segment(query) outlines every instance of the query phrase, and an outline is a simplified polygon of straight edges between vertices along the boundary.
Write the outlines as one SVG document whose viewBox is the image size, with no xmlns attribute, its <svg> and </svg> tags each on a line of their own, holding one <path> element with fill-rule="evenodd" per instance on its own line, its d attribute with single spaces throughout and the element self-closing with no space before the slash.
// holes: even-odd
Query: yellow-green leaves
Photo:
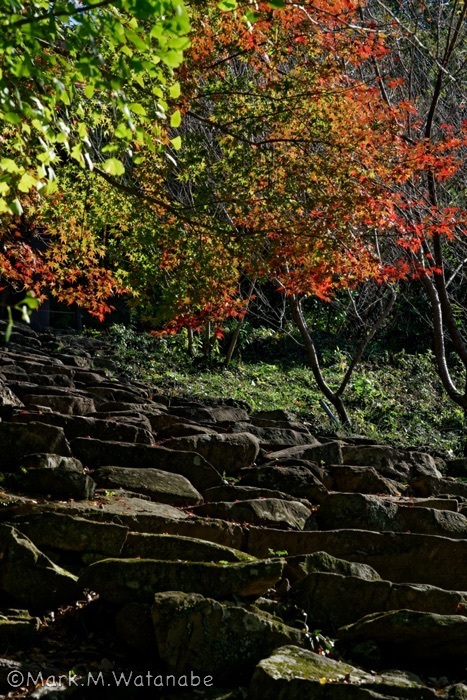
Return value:
<svg viewBox="0 0 467 700">
<path fill-rule="evenodd" d="M 221 0 L 218 4 L 218 8 L 222 10 L 223 11 L 232 11 L 236 9 L 238 5 L 236 0 Z"/>
<path fill-rule="evenodd" d="M 125 170 L 124 166 L 122 162 L 116 158 L 108 158 L 103 164 L 103 170 L 110 175 L 115 176 L 121 176 L 124 174 Z"/>
<path fill-rule="evenodd" d="M 31 188 L 46 194 L 52 166 L 60 172 L 60 164 L 70 157 L 84 167 L 92 169 L 94 162 L 104 161 L 104 171 L 116 176 L 123 175 L 125 158 L 133 152 L 135 142 L 148 148 L 157 148 L 163 140 L 157 129 L 158 122 L 177 128 L 182 118 L 176 110 L 168 123 L 167 99 L 180 97 L 180 85 L 173 80 L 172 70 L 182 62 L 184 50 L 189 46 L 189 17 L 182 0 L 112 0 L 106 4 L 92 0 L 82 4 L 72 0 L 61 0 L 58 4 L 43 0 L 1 0 L 0 9 L 0 132 L 3 158 L 0 162 L 0 211 L 17 214 Z M 104 153 L 112 156 L 105 160 Z"/>
<path fill-rule="evenodd" d="M 178 128 L 180 126 L 181 122 L 181 114 L 179 110 L 177 110 L 171 115 L 170 122 L 170 126 L 174 128 Z"/>
<path fill-rule="evenodd" d="M 169 96 L 174 99 L 176 99 L 180 96 L 181 92 L 181 90 L 179 82 L 175 82 L 169 89 Z"/>
<path fill-rule="evenodd" d="M 17 185 L 18 191 L 26 193 L 31 189 L 37 184 L 37 178 L 26 172 L 21 176 L 21 177 Z"/>
</svg>

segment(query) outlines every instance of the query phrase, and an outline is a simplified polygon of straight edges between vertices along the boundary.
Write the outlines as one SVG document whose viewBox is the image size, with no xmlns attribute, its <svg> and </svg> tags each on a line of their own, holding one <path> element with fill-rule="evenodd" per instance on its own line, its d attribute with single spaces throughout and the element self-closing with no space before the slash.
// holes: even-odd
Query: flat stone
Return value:
<svg viewBox="0 0 467 700">
<path fill-rule="evenodd" d="M 206 503 L 192 509 L 195 514 L 243 523 L 248 523 L 285 528 L 304 529 L 310 516 L 310 509 L 301 503 L 294 501 L 285 501 L 275 498 L 262 498 L 235 502 L 222 502 Z"/>
<path fill-rule="evenodd" d="M 12 524 L 32 541 L 38 548 L 45 547 L 63 551 L 78 552 L 97 552 L 110 556 L 116 556 L 121 553 L 127 538 L 128 528 L 119 524 L 93 521 L 74 515 L 50 512 L 44 512 L 12 520 Z"/>
<path fill-rule="evenodd" d="M 443 536 L 463 539 L 467 537 L 467 519 L 465 515 L 451 510 L 441 510 L 436 508 L 414 507 L 400 504 L 397 517 L 398 527 L 394 529 L 425 534 Z"/>
<path fill-rule="evenodd" d="M 121 488 L 146 495 L 156 502 L 177 506 L 199 505 L 203 500 L 201 495 L 184 476 L 157 469 L 141 469 L 107 466 L 99 469 L 92 473 L 98 487 L 113 488 Z"/>
<path fill-rule="evenodd" d="M 62 353 L 58 353 L 57 357 L 66 365 L 70 366 L 84 369 L 89 370 L 91 366 L 90 358 L 82 355 Z"/>
<path fill-rule="evenodd" d="M 221 473 L 236 474 L 242 468 L 251 466 L 255 461 L 259 453 L 260 445 L 258 440 L 255 436 L 248 433 L 235 433 L 233 434 L 208 434 L 196 435 L 173 439 L 165 442 L 165 446 L 171 449 L 193 452 L 201 455 Z"/>
<path fill-rule="evenodd" d="M 183 560 L 187 561 L 214 562 L 225 561 L 229 562 L 252 561 L 256 559 L 241 551 L 198 539 L 180 536 L 161 534 L 152 534 L 129 532 L 125 544 L 121 553 L 124 558 L 156 559 L 170 561 Z"/>
<path fill-rule="evenodd" d="M 462 581 L 467 581 L 467 540 L 406 533 L 382 532 L 372 532 L 360 530 L 310 531 L 285 531 L 249 526 L 247 552 L 258 557 L 268 556 L 269 550 L 278 551 L 286 551 L 289 556 L 324 551 L 334 556 L 354 562 L 364 563 L 374 568 L 382 578 L 395 582 L 425 583 L 450 590 L 458 590 Z"/>
<path fill-rule="evenodd" d="M 76 578 L 66 571 L 56 565 L 42 553 L 36 547 L 29 539 L 10 525 L 2 524 L 0 528 L 0 594 L 14 604 L 26 607 L 31 610 L 38 610 L 51 609 L 59 605 L 75 600 L 79 597 L 79 589 L 76 584 Z"/>
<path fill-rule="evenodd" d="M 111 420 L 99 419 L 88 416 L 80 416 L 51 413 L 41 415 L 41 422 L 51 425 L 62 427 L 67 439 L 71 440 L 78 437 L 88 437 L 102 440 L 121 441 L 154 445 L 154 440 L 149 422 L 142 414 L 140 420 L 132 424 L 128 419 L 117 417 Z M 38 420 L 38 414 L 31 413 L 17 415 L 12 418 L 12 422 L 22 422 L 27 423 Z"/>
<path fill-rule="evenodd" d="M 7 406 L 24 407 L 23 403 L 11 390 L 4 382 L 4 381 L 0 379 L 0 406 Z"/>
<path fill-rule="evenodd" d="M 400 505 L 374 496 L 354 493 L 334 493 L 329 495 L 321 505 L 316 517 L 319 529 L 349 529 L 353 527 L 364 530 L 379 531 L 405 531 L 456 538 L 467 538 L 467 519 L 460 513 Z"/>
<path fill-rule="evenodd" d="M 166 415 L 166 406 L 148 399 L 147 401 L 137 403 L 133 402 L 115 401 L 104 401 L 99 404 L 98 411 L 96 411 L 96 416 L 97 418 L 99 413 L 112 414 L 131 411 L 141 413 L 147 416 L 149 421 L 153 415 L 157 416 L 160 414 Z"/>
<path fill-rule="evenodd" d="M 443 510 L 455 512 L 459 512 L 459 501 L 454 498 L 456 497 L 447 498 L 449 497 L 441 497 L 413 498 L 402 497 L 396 501 L 398 505 L 403 506 L 429 508 L 439 510 Z"/>
<path fill-rule="evenodd" d="M 305 505 L 310 505 L 306 498 L 300 499 L 289 494 L 279 491 L 271 489 L 252 486 L 241 486 L 234 484 L 224 484 L 222 485 L 208 489 L 202 493 L 205 502 L 217 502 L 222 501 L 226 502 L 233 501 L 242 501 L 261 498 L 271 498 L 280 499 L 284 501 L 294 501 L 303 503 Z"/>
<path fill-rule="evenodd" d="M 206 431 L 203 430 L 207 424 L 202 425 L 194 421 L 169 414 L 165 406 L 160 406 L 159 410 L 152 410 L 146 414 L 153 431 L 158 434 L 161 431 L 169 436 L 170 436 L 170 429 L 174 426 L 181 425 L 193 427 L 193 432 L 189 434 L 198 434 L 200 431 L 209 433 L 211 432 L 211 428 L 206 428 Z"/>
<path fill-rule="evenodd" d="M 279 410 L 263 411 L 257 411 L 252 414 L 249 419 L 250 423 L 259 427 L 265 427 L 280 428 L 297 431 L 310 435 L 309 429 L 302 423 L 298 421 L 296 415 L 291 412 Z"/>
<path fill-rule="evenodd" d="M 454 478 L 439 478 L 423 475 L 414 479 L 410 483 L 410 490 L 415 496 L 422 497 L 427 497 L 441 495 L 459 496 L 463 498 L 467 498 L 467 483 L 458 480 Z"/>
<path fill-rule="evenodd" d="M 77 515 L 92 521 L 117 523 L 126 527 L 133 531 L 151 534 L 169 534 L 201 539 L 235 549 L 244 549 L 245 533 L 241 526 L 232 522 L 193 516 L 167 504 L 157 503 L 133 497 L 121 496 L 117 493 L 108 493 L 93 501 L 85 501 L 42 505 L 38 505 L 26 499 L 16 500 L 1 511 L 0 515 L 10 520 L 15 517 L 20 517 L 35 512 L 54 512 L 69 515 Z"/>
<path fill-rule="evenodd" d="M 265 487 L 282 491 L 291 495 L 302 498 L 306 498 L 315 503 L 321 503 L 326 497 L 328 492 L 326 488 L 312 472 L 306 467 L 299 465 L 286 467 L 276 466 L 265 466 L 253 468 L 246 473 L 245 471 L 237 485 L 246 486 Z"/>
<path fill-rule="evenodd" d="M 463 457 L 461 458 L 446 460 L 446 474 L 450 477 L 460 477 L 464 478 L 467 477 L 467 457 Z"/>
<path fill-rule="evenodd" d="M 151 617 L 151 607 L 149 604 L 132 601 L 121 607 L 115 616 L 115 632 L 120 639 L 125 645 L 145 658 L 150 653 L 157 650 L 156 638 Z"/>
<path fill-rule="evenodd" d="M 65 395 L 54 395 L 39 393 L 28 393 L 21 398 L 26 406 L 42 406 L 50 408 L 54 412 L 70 415 L 85 415 L 95 411 L 95 405 L 93 399 L 85 396 Z"/>
<path fill-rule="evenodd" d="M 38 393 L 42 391 L 41 387 L 49 388 L 52 387 L 59 387 L 72 389 L 77 388 L 72 377 L 66 374 L 55 372 L 53 370 L 48 373 L 40 373 L 38 372 L 29 374 L 28 377 L 29 381 L 37 384 L 39 388 Z"/>
<path fill-rule="evenodd" d="M 157 431 L 157 436 L 159 440 L 170 439 L 195 435 L 212 434 L 217 434 L 217 431 L 204 425 L 198 425 L 191 423 L 178 423 L 176 422 L 164 428 L 159 428 Z"/>
<path fill-rule="evenodd" d="M 171 673 L 182 674 L 188 671 L 211 675 L 225 683 L 237 685 L 241 679 L 242 685 L 252 675 L 255 665 L 278 646 L 284 643 L 302 646 L 307 642 L 304 634 L 257 610 L 253 612 L 238 605 L 228 604 L 193 593 L 165 592 L 155 594 L 152 614 L 159 655 Z"/>
<path fill-rule="evenodd" d="M 386 478 L 381 475 L 372 467 L 364 467 L 340 465 L 331 465 L 327 468 L 326 475 L 323 480 L 324 485 L 330 490 L 368 494 L 376 494 L 399 495 L 406 490 L 401 484 Z"/>
<path fill-rule="evenodd" d="M 148 559 L 108 559 L 91 564 L 81 575 L 78 582 L 82 589 L 89 589 L 98 593 L 103 599 L 113 603 L 122 604 L 132 601 L 151 602 L 156 592 L 179 590 L 188 593 L 197 593 L 217 599 L 230 598 L 235 595 L 244 598 L 261 596 L 280 580 L 285 561 L 278 559 L 263 560 L 250 563 L 221 563 L 179 562 Z"/>
<path fill-rule="evenodd" d="M 441 474 L 436 465 L 434 458 L 430 454 L 413 451 L 407 451 L 384 445 L 358 445 L 356 446 L 343 446 L 342 451 L 344 464 L 356 466 L 371 466 L 384 476 L 405 481 L 424 475 L 440 478 Z"/>
<path fill-rule="evenodd" d="M 199 492 L 222 483 L 222 478 L 218 471 L 200 455 L 194 452 L 173 450 L 163 447 L 117 442 L 109 442 L 85 438 L 76 438 L 71 444 L 74 455 L 80 459 L 88 467 L 94 469 L 103 466 L 118 466 L 132 468 L 158 469 L 173 473 L 180 474 L 188 479 Z"/>
<path fill-rule="evenodd" d="M 0 470 L 13 471 L 18 465 L 19 460 L 27 454 L 44 452 L 53 453 L 64 456 L 70 456 L 71 452 L 63 430 L 58 427 L 52 426 L 39 422 L 25 424 L 21 423 L 8 423 L 0 422 Z"/>
<path fill-rule="evenodd" d="M 77 386 L 81 386 L 86 387 L 90 385 L 95 385 L 105 381 L 105 375 L 92 370 L 84 369 L 86 368 L 73 367 L 72 372 L 76 387 Z"/>
<path fill-rule="evenodd" d="M 429 612 L 419 612 L 411 610 L 398 610 L 393 612 L 374 613 L 365 617 L 353 624 L 340 628 L 337 633 L 340 649 L 350 649 L 353 645 L 369 640 L 375 642 L 385 655 L 392 659 L 403 659 L 405 663 L 416 660 L 438 664 L 444 662 L 465 666 L 465 659 L 467 655 L 467 617 L 460 615 L 442 615 Z"/>
<path fill-rule="evenodd" d="M 339 627 L 355 622 L 366 615 L 377 612 L 407 609 L 449 615 L 454 615 L 462 610 L 467 611 L 467 594 L 462 594 L 456 591 L 448 591 L 424 584 L 410 584 L 404 583 L 394 584 L 388 581 L 378 580 L 369 581 L 352 576 L 345 576 L 335 573 L 313 572 L 294 584 L 290 592 L 290 598 L 307 613 L 314 625 L 332 633 Z"/>
<path fill-rule="evenodd" d="M 262 427 L 249 423 L 237 423 L 232 427 L 233 433 L 246 432 L 255 436 L 259 441 L 260 447 L 268 452 L 281 450 L 291 446 L 297 446 L 309 444 L 310 437 L 308 433 L 300 432 L 294 430 L 276 427 Z"/>
<path fill-rule="evenodd" d="M 278 467 L 291 467 L 302 466 L 306 468 L 314 474 L 320 482 L 323 482 L 326 474 L 324 465 L 320 466 L 315 462 L 294 457 L 288 457 L 290 458 L 285 458 L 269 460 L 261 463 L 261 467 L 271 466 Z M 242 472 L 240 476 L 243 476 Z"/>
<path fill-rule="evenodd" d="M 97 401 L 116 402 L 134 403 L 137 404 L 141 402 L 141 400 L 145 398 L 140 391 L 136 391 L 130 387 L 122 386 L 115 383 L 106 386 L 103 382 L 96 385 L 87 384 L 87 390 Z"/>
<path fill-rule="evenodd" d="M 11 679 L 10 672 L 21 673 L 21 678 L 27 678 L 28 673 L 32 674 L 33 679 L 39 675 L 39 677 L 47 678 L 53 675 L 57 669 L 48 667 L 43 664 L 23 661 L 18 661 L 8 658 L 0 658 L 0 691 L 4 691 L 6 695 L 12 691 Z M 16 676 L 17 680 L 20 677 Z"/>
<path fill-rule="evenodd" d="M 267 460 L 280 459 L 294 457 L 305 460 L 313 461 L 319 464 L 323 463 L 327 465 L 343 463 L 343 453 L 342 442 L 338 441 L 330 441 L 322 444 L 313 437 L 313 441 L 309 440 L 307 445 L 289 448 L 284 450 L 267 453 Z"/>
<path fill-rule="evenodd" d="M 349 561 L 332 556 L 323 551 L 311 554 L 299 555 L 287 557 L 287 563 L 283 574 L 291 581 L 299 580 L 312 573 L 331 573 L 360 578 L 367 581 L 381 580 L 380 575 L 371 567 L 365 564 Z"/>
<path fill-rule="evenodd" d="M 31 617 L 27 611 L 6 611 L 6 614 L 0 612 L 0 647 L 4 653 L 13 653 L 18 649 L 25 649 L 29 647 L 37 641 L 40 624 L 40 619 L 36 617 Z"/>
<path fill-rule="evenodd" d="M 74 458 L 45 453 L 25 455 L 21 460 L 21 471 L 15 473 L 9 477 L 8 482 L 13 488 L 35 494 L 39 494 L 51 497 L 66 499 L 70 498 L 78 500 L 88 499 L 93 497 L 96 485 L 93 479 L 84 473 L 82 464 Z"/>
<path fill-rule="evenodd" d="M 402 673 L 369 673 L 352 666 L 295 646 L 284 646 L 276 649 L 271 657 L 259 661 L 255 671 L 249 689 L 248 700 L 302 700 L 307 697 L 316 700 L 392 700 L 404 698 L 416 700 L 433 700 L 437 697 L 435 691 L 424 686 L 418 677 Z"/>
<path fill-rule="evenodd" d="M 18 508 L 29 512 L 33 511 L 37 504 L 37 500 L 33 498 L 7 492 L 0 488 L 0 520 L 3 521 L 8 520 L 11 516 L 11 514 L 16 512 Z M 4 476 L 0 473 L 0 480 Z"/>
<path fill-rule="evenodd" d="M 234 423 L 241 422 L 248 422 L 249 418 L 247 411 L 238 407 L 220 406 L 204 406 L 191 404 L 184 406 L 170 406 L 170 413 L 175 416 L 184 418 L 199 422 L 230 422 Z"/>
<path fill-rule="evenodd" d="M 25 369 L 21 367 L 16 364 L 3 364 L 1 356 L 0 358 L 0 376 L 2 383 L 6 381 L 25 381 L 27 378 L 27 374 Z"/>
</svg>

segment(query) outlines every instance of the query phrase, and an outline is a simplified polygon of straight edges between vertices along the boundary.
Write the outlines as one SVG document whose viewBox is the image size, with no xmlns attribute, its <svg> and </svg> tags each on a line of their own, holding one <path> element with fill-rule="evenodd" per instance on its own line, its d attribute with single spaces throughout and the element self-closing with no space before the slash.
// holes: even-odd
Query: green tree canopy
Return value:
<svg viewBox="0 0 467 700">
<path fill-rule="evenodd" d="M 70 157 L 91 170 L 96 162 L 110 175 L 123 175 L 125 159 L 139 146 L 158 147 L 161 121 L 166 119 L 168 97 L 177 97 L 179 88 L 172 75 L 172 70 L 181 64 L 184 49 L 188 46 L 189 19 L 182 0 L 19 0 L 2 0 L 0 10 L 0 135 L 2 146 L 0 157 L 0 214 L 21 214 L 26 193 L 54 190 L 57 164 Z"/>
</svg>

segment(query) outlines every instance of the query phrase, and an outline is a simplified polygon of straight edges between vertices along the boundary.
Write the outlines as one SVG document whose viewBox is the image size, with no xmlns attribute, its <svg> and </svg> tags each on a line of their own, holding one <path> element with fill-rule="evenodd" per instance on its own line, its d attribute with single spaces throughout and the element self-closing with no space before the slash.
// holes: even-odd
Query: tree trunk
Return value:
<svg viewBox="0 0 467 700">
<path fill-rule="evenodd" d="M 236 328 L 231 339 L 224 364 L 227 368 L 231 360 L 236 347 L 241 329 L 243 325 L 251 298 L 255 287 L 256 279 L 251 282 L 251 283 L 247 297 L 247 306 L 245 311 L 245 315 L 238 321 Z"/>
<path fill-rule="evenodd" d="M 394 289 L 390 287 L 390 298 L 370 330 L 363 337 L 351 361 L 337 390 L 333 391 L 324 379 L 313 340 L 308 330 L 301 308 L 300 301 L 295 295 L 290 298 L 292 316 L 296 325 L 299 330 L 305 345 L 315 379 L 319 388 L 323 394 L 333 405 L 343 426 L 351 427 L 351 423 L 344 404 L 341 397 L 349 382 L 368 345 L 389 315 L 393 307 L 396 297 Z"/>
<path fill-rule="evenodd" d="M 320 390 L 323 394 L 331 403 L 335 409 L 340 420 L 343 426 L 347 427 L 351 427 L 350 420 L 343 402 L 339 395 L 331 389 L 324 379 L 313 340 L 308 330 L 301 308 L 300 301 L 296 295 L 290 296 L 290 305 L 293 319 L 302 337 L 310 362 L 312 371 L 316 382 Z"/>
<path fill-rule="evenodd" d="M 210 357 L 212 348 L 211 341 L 211 324 L 212 323 L 208 322 L 205 327 L 204 331 L 203 344 L 203 357 L 206 358 Z"/>
<path fill-rule="evenodd" d="M 193 336 L 193 330 L 190 326 L 187 329 L 187 351 L 190 358 L 194 357 Z"/>
</svg>

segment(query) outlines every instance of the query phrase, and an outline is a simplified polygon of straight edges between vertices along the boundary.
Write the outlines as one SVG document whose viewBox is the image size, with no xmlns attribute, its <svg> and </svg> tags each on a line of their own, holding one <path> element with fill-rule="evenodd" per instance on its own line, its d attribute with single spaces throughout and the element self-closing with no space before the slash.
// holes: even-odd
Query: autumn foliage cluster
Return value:
<svg viewBox="0 0 467 700">
<path fill-rule="evenodd" d="M 446 254 L 450 244 L 464 246 L 467 214 L 463 185 L 467 126 L 460 82 L 467 6 L 459 0 L 450 4 L 372 0 L 318 0 L 302 4 L 287 0 L 247 3 L 225 0 L 189 5 L 191 47 L 174 59 L 161 54 L 161 46 L 186 49 L 186 24 L 152 24 L 150 6 L 134 21 L 132 3 L 114 3 L 120 29 L 113 29 L 101 55 L 105 70 L 88 85 L 93 69 L 85 70 L 68 97 L 56 102 L 59 116 L 49 158 L 58 178 L 58 186 L 18 187 L 16 200 L 2 216 L 0 259 L 3 281 L 42 294 L 46 289 L 69 303 L 76 302 L 102 319 L 116 293 L 124 293 L 138 306 L 141 319 L 174 333 L 184 326 L 199 330 L 210 322 L 220 331 L 223 320 L 246 314 L 253 285 L 267 282 L 294 303 L 297 320 L 303 298 L 330 299 L 341 289 L 351 290 L 371 280 L 385 289 L 407 279 L 420 280 L 432 307 L 436 349 L 445 363 L 444 330 L 448 329 L 457 350 L 467 363 L 467 349 L 456 325 L 445 283 Z M 27 123 L 28 115 L 2 122 L 2 140 L 13 153 L 15 131 Z M 49 56 L 64 53 L 57 36 L 44 50 L 59 82 L 64 63 Z M 159 42 L 156 54 L 143 36 L 146 25 Z M 123 47 L 130 60 L 130 68 L 115 58 Z M 165 60 L 164 71 L 151 72 L 151 61 Z M 8 182 L 8 168 L 19 178 L 6 157 L 0 163 Z M 12 70 L 11 84 L 29 80 Z M 452 398 L 461 394 L 451 385 Z M 126 85 L 118 71 L 126 71 Z"/>
</svg>

